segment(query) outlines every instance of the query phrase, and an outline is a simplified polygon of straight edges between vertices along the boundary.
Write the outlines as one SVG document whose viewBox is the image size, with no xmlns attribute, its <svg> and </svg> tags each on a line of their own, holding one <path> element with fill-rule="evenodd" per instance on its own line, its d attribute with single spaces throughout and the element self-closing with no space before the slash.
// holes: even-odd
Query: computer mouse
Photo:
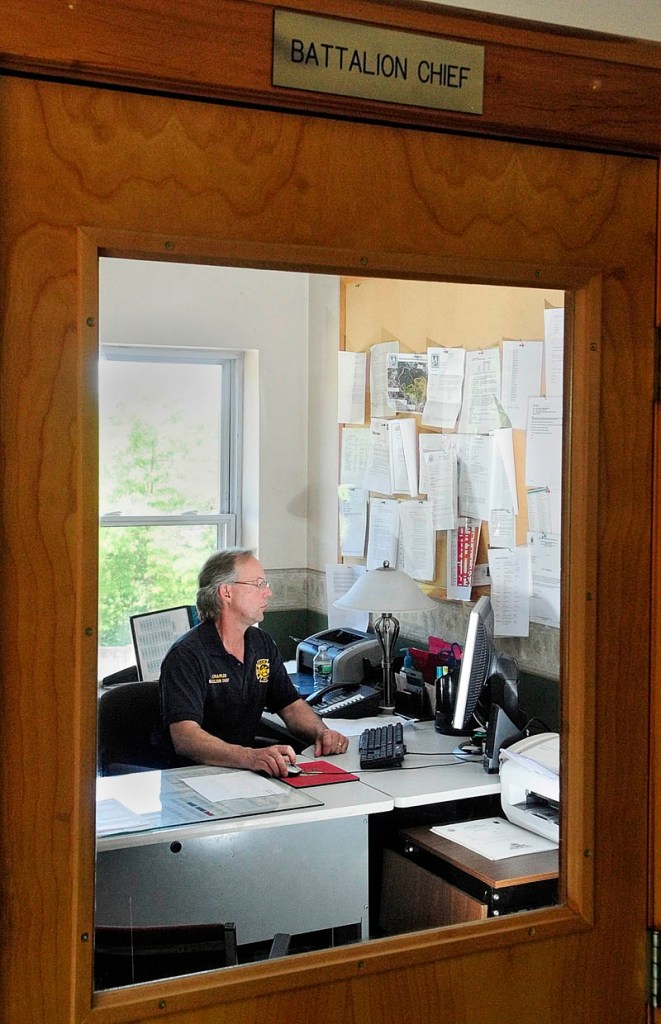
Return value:
<svg viewBox="0 0 661 1024">
<path fill-rule="evenodd" d="M 293 777 L 298 776 L 302 773 L 302 769 L 298 765 L 294 764 L 288 764 L 287 769 L 287 777 Z"/>
</svg>

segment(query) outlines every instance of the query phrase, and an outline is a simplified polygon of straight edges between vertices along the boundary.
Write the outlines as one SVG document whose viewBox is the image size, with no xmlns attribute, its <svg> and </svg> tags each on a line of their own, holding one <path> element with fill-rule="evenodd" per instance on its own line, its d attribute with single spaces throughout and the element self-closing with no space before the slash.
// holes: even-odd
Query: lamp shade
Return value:
<svg viewBox="0 0 661 1024">
<path fill-rule="evenodd" d="M 378 613 L 392 613 L 427 610 L 434 607 L 434 602 L 424 594 L 415 581 L 405 572 L 391 568 L 388 562 L 384 562 L 383 566 L 369 571 L 360 576 L 347 592 L 333 603 L 337 607 Z"/>
</svg>

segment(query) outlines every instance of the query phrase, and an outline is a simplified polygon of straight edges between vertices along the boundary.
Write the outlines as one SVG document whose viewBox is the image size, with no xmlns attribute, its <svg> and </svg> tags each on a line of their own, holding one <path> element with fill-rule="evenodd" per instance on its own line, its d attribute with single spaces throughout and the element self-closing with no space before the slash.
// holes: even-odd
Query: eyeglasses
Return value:
<svg viewBox="0 0 661 1024">
<path fill-rule="evenodd" d="M 263 578 L 258 579 L 253 581 L 233 581 L 233 583 L 243 585 L 247 585 L 255 587 L 261 589 L 270 588 L 270 583 L 267 579 Z"/>
</svg>

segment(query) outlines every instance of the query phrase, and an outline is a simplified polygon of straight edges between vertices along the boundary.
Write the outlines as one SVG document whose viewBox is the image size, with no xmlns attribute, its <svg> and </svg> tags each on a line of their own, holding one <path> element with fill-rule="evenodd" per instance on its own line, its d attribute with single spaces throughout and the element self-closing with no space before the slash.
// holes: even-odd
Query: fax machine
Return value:
<svg viewBox="0 0 661 1024">
<path fill-rule="evenodd" d="M 500 751 L 500 763 L 501 801 L 503 812 L 511 822 L 557 843 L 559 839 L 559 735 L 555 733 L 542 733 L 519 740 Z"/>
<path fill-rule="evenodd" d="M 376 635 L 349 628 L 336 628 L 319 632 L 298 643 L 296 654 L 296 670 L 299 676 L 309 676 L 312 681 L 313 669 L 313 660 L 321 644 L 326 645 L 329 656 L 332 662 L 332 684 L 347 683 L 356 683 L 362 681 L 364 677 L 363 659 L 367 660 L 372 666 L 381 665 L 382 655 L 380 644 Z"/>
</svg>

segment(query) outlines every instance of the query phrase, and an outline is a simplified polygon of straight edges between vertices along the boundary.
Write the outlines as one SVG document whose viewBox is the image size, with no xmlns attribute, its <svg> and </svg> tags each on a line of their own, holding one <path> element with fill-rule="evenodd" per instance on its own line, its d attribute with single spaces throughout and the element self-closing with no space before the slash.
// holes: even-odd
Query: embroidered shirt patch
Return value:
<svg viewBox="0 0 661 1024">
<path fill-rule="evenodd" d="M 258 660 L 256 663 L 256 677 L 258 681 L 263 683 L 268 682 L 270 673 L 270 664 L 269 659 L 264 658 Z"/>
</svg>

